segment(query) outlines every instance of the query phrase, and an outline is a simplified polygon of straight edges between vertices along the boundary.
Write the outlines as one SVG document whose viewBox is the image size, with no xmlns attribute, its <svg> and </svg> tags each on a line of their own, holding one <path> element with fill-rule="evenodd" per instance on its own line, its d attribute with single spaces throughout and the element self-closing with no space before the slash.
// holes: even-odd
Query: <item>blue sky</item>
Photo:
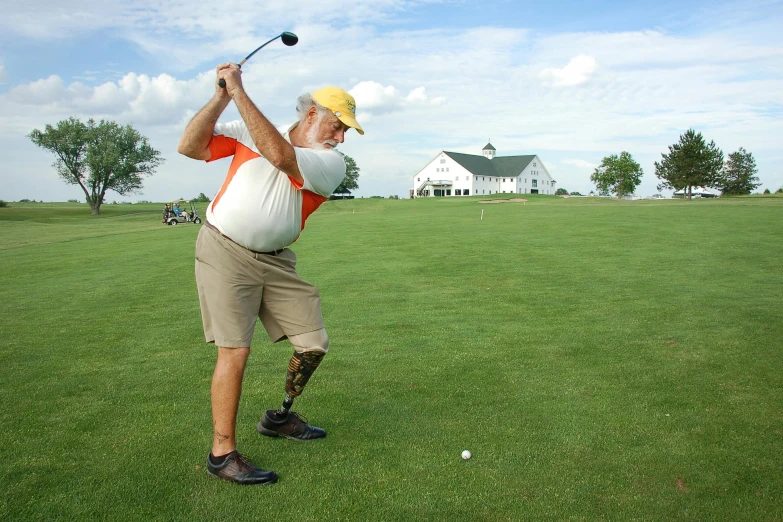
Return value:
<svg viewBox="0 0 783 522">
<path fill-rule="evenodd" d="M 593 188 L 588 177 L 604 156 L 629 151 L 645 171 L 638 195 L 655 194 L 654 162 L 691 126 L 728 153 L 744 146 L 756 159 L 763 190 L 783 187 L 782 109 L 783 105 L 783 1 L 760 0 L 737 2 L 662 1 L 656 2 L 489 2 L 418 0 L 302 0 L 294 4 L 272 1 L 141 0 L 105 2 L 90 0 L 33 0 L 6 6 L 0 25 L 0 173 L 0 200 L 31 198 L 53 201 L 84 197 L 78 188 L 61 183 L 51 166 L 54 158 L 31 144 L 25 134 L 70 116 L 131 122 L 162 152 L 166 162 L 145 184 L 144 193 L 123 198 L 109 192 L 108 200 L 163 200 L 217 192 L 228 165 L 195 163 L 176 154 L 176 144 L 186 122 L 210 98 L 216 63 L 239 60 L 255 47 L 285 29 L 298 33 L 301 43 L 292 49 L 273 43 L 245 65 L 243 78 L 249 94 L 273 123 L 291 123 L 296 95 L 332 83 L 354 93 L 365 137 L 350 133 L 341 149 L 355 158 L 362 171 L 359 195 L 407 196 L 413 175 L 442 149 L 477 154 L 490 137 L 499 155 L 537 153 L 562 188 L 587 192 Z M 229 109 L 223 119 L 237 118 L 235 110 Z"/>
</svg>

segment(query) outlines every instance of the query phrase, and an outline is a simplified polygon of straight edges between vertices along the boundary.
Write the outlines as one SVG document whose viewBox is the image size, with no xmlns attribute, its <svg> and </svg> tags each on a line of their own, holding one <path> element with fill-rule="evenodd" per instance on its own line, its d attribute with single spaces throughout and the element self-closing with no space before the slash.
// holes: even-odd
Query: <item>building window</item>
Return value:
<svg viewBox="0 0 783 522">
<path fill-rule="evenodd" d="M 448 166 L 446 169 L 446 172 L 450 171 L 449 170 Z"/>
<path fill-rule="evenodd" d="M 449 196 L 451 196 L 452 191 L 450 190 L 452 189 L 447 189 L 446 191 L 446 195 Z"/>
<path fill-rule="evenodd" d="M 485 181 L 485 177 L 482 177 L 482 181 Z"/>
<path fill-rule="evenodd" d="M 534 161 L 533 166 L 534 167 L 536 167 L 536 163 Z"/>
<path fill-rule="evenodd" d="M 485 192 L 485 190 L 482 190 L 482 194 L 486 193 Z"/>
<path fill-rule="evenodd" d="M 436 168 L 436 172 L 440 172 L 440 168 Z"/>
<path fill-rule="evenodd" d="M 455 189 L 455 194 L 456 196 L 460 196 L 461 194 L 461 189 Z"/>
<path fill-rule="evenodd" d="M 504 184 L 506 180 L 504 177 L 503 180 Z"/>
<path fill-rule="evenodd" d="M 417 182 L 420 182 L 420 178 L 421 177 L 417 178 Z"/>
<path fill-rule="evenodd" d="M 442 164 L 446 163 L 445 157 L 444 159 L 440 159 L 440 163 Z"/>
<path fill-rule="evenodd" d="M 468 196 L 470 192 L 469 189 L 464 189 L 463 191 L 463 195 Z"/>
<path fill-rule="evenodd" d="M 537 181 L 538 180 L 534 179 L 532 181 L 532 187 L 537 187 Z"/>
</svg>

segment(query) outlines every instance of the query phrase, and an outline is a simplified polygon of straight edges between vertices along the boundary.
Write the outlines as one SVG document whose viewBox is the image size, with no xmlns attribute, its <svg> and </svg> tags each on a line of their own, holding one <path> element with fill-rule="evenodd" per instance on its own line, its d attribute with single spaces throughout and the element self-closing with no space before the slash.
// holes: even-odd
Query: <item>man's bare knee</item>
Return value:
<svg viewBox="0 0 783 522">
<path fill-rule="evenodd" d="M 290 335 L 289 340 L 297 353 L 316 352 L 326 354 L 329 349 L 329 339 L 325 329 L 324 328 L 315 331 L 297 335 L 291 336 Z"/>
</svg>

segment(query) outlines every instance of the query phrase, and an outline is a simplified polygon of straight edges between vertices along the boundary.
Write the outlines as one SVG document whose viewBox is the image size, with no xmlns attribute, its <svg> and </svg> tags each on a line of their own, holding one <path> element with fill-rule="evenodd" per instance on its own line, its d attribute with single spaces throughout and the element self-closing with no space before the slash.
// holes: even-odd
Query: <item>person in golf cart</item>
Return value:
<svg viewBox="0 0 783 522">
<path fill-rule="evenodd" d="M 173 206 L 172 211 L 174 216 L 183 218 L 188 222 L 193 220 L 193 213 L 189 213 L 186 208 L 180 207 L 180 203 L 184 203 L 186 202 L 183 200 L 173 202 Z"/>
</svg>

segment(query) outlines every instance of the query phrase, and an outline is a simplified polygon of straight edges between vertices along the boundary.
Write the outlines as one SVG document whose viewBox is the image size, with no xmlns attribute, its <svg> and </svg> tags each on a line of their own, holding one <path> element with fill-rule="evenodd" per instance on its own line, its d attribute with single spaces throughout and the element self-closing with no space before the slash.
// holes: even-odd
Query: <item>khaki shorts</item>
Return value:
<svg viewBox="0 0 783 522">
<path fill-rule="evenodd" d="M 295 271 L 296 257 L 291 250 L 285 249 L 276 256 L 252 252 L 233 242 L 212 228 L 202 226 L 197 239 L 195 269 L 205 340 L 222 347 L 250 347 L 257 319 L 261 320 L 270 338 L 276 342 L 291 336 L 303 334 L 324 328 L 319 291 L 316 287 L 302 280 Z"/>
</svg>

